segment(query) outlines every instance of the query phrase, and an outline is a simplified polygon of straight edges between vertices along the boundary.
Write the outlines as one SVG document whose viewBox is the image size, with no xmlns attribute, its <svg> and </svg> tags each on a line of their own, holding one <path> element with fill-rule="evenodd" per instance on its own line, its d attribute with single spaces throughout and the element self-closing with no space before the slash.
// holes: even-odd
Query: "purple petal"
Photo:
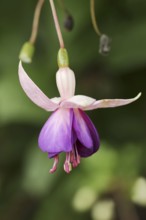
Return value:
<svg viewBox="0 0 146 220">
<path fill-rule="evenodd" d="M 53 113 L 47 121 L 43 127 L 40 133 L 38 143 L 39 141 L 39 146 L 41 149 L 41 150 L 49 153 L 49 157 L 53 157 L 54 155 L 58 154 L 63 151 L 64 152 L 70 152 L 72 149 L 73 143 L 72 130 L 73 114 L 73 110 L 69 109 L 59 109 Z"/>
<path fill-rule="evenodd" d="M 99 147 L 100 143 L 99 138 L 99 136 L 95 127 L 90 119 L 82 110 L 74 109 L 73 127 L 76 134 L 78 140 L 77 143 L 78 143 L 77 146 L 79 150 L 81 155 L 80 156 L 88 156 L 97 151 Z M 85 151 L 85 155 L 84 155 L 83 151 Z M 83 148 L 84 146 L 84 150 Z"/>
<path fill-rule="evenodd" d="M 77 140 L 76 145 L 78 153 L 81 157 L 88 157 L 95 153 L 96 152 L 98 148 L 92 147 L 93 148 L 88 148 L 86 147 L 81 143 Z"/>
<path fill-rule="evenodd" d="M 18 74 L 19 72 L 19 77 L 20 83 L 23 89 L 26 94 L 31 100 L 33 102 L 40 107 L 48 111 L 53 111 L 57 109 L 59 105 L 56 103 L 52 101 L 40 90 L 36 84 L 32 81 L 24 70 L 22 66 L 21 61 L 20 61 L 19 65 L 19 69 Z"/>
<path fill-rule="evenodd" d="M 107 99 L 99 100 L 95 102 L 89 106 L 84 109 L 86 110 L 91 110 L 99 108 L 109 108 L 121 106 L 129 104 L 137 100 L 141 95 L 141 93 L 139 93 L 136 97 L 129 99 Z"/>
</svg>

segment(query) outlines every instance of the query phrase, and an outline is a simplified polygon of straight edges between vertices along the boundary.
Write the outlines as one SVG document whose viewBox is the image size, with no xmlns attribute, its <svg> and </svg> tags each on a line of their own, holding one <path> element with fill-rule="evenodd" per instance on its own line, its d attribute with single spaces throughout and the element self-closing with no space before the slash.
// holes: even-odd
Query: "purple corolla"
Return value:
<svg viewBox="0 0 146 220">
<path fill-rule="evenodd" d="M 135 98 L 127 99 L 109 99 L 97 100 L 93 98 L 82 95 L 75 95 L 75 76 L 73 71 L 67 66 L 61 66 L 56 74 L 56 80 L 57 86 L 61 97 L 49 99 L 37 86 L 29 77 L 24 70 L 20 60 L 19 67 L 19 79 L 22 87 L 28 97 L 37 105 L 47 111 L 52 111 L 53 113 L 46 122 L 41 131 L 39 137 L 38 141 L 40 149 L 44 152 L 48 153 L 49 158 L 54 158 L 54 162 L 53 166 L 50 170 L 50 174 L 56 171 L 59 159 L 59 155 L 62 151 L 66 153 L 66 159 L 64 163 L 64 168 L 65 172 L 70 173 L 71 169 L 77 167 L 80 162 L 80 157 L 87 157 L 95 153 L 99 148 L 100 143 L 99 136 L 95 127 L 90 118 L 86 115 L 84 111 L 89 110 L 100 108 L 115 107 L 125 105 L 130 103 L 136 100 L 140 97 L 141 93 L 138 94 Z"/>
</svg>

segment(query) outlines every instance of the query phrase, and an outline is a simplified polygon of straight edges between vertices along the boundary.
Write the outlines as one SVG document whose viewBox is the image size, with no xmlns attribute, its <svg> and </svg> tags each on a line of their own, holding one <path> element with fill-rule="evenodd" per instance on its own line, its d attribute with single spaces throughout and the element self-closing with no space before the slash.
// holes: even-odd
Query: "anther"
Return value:
<svg viewBox="0 0 146 220">
<path fill-rule="evenodd" d="M 66 173 L 70 173 L 72 169 L 71 161 L 71 157 L 70 152 L 68 153 L 66 153 L 66 159 L 64 165 L 64 170 Z"/>
</svg>

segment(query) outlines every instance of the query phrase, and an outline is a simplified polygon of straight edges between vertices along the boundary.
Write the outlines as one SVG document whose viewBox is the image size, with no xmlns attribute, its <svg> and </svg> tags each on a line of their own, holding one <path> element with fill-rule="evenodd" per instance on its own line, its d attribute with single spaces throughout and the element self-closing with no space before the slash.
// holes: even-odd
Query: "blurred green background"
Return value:
<svg viewBox="0 0 146 220">
<path fill-rule="evenodd" d="M 109 98 L 132 98 L 141 91 L 143 97 L 130 105 L 119 108 L 109 109 L 100 109 L 88 113 L 98 130 L 101 140 L 101 148 L 94 156 L 82 160 L 80 166 L 68 175 L 63 171 L 63 165 L 64 155 L 62 155 L 58 170 L 52 176 L 48 172 L 54 161 L 48 159 L 46 154 L 42 153 L 38 148 L 37 139 L 40 130 L 49 115 L 41 109 L 36 106 L 26 97 L 19 84 L 17 71 L 19 51 L 22 45 L 30 37 L 34 9 L 37 1 L 33 0 L 17 1 L 19 0 L 7 1 L 1 0 L 0 9 L 0 220 L 56 220 L 60 219 L 71 220 L 142 220 L 146 220 L 146 167 L 146 119 L 145 115 L 146 107 L 146 0 L 96 0 L 96 13 L 101 31 L 109 35 L 112 39 L 112 48 L 109 56 L 101 56 L 98 52 L 99 41 L 92 27 L 90 15 L 89 0 L 71 1 L 73 0 L 64 1 L 66 6 L 73 16 L 75 24 L 73 31 L 69 33 L 63 27 L 64 14 L 57 1 L 55 1 L 64 38 L 65 43 L 69 53 L 71 68 L 75 71 L 77 83 L 76 94 L 84 94 L 98 99 Z M 24 65 L 30 76 L 49 97 L 58 96 L 55 80 L 55 73 L 57 69 L 56 57 L 59 46 L 50 9 L 49 1 L 46 0 L 42 11 L 34 58 L 31 65 Z"/>
</svg>

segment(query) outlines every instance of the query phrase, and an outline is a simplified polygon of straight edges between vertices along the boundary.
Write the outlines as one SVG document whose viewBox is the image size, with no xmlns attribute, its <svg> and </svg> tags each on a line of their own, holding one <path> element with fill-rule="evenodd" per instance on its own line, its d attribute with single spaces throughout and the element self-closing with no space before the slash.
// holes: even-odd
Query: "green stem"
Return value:
<svg viewBox="0 0 146 220">
<path fill-rule="evenodd" d="M 95 13 L 95 4 L 94 0 L 90 0 L 90 8 L 91 18 L 94 29 L 97 34 L 97 35 L 101 36 L 101 33 L 97 24 Z"/>
<path fill-rule="evenodd" d="M 38 31 L 38 28 L 40 16 L 41 11 L 44 1 L 45 0 L 38 0 L 35 10 L 34 15 L 32 27 L 32 32 L 30 37 L 29 42 L 33 44 L 35 43 Z"/>
</svg>

